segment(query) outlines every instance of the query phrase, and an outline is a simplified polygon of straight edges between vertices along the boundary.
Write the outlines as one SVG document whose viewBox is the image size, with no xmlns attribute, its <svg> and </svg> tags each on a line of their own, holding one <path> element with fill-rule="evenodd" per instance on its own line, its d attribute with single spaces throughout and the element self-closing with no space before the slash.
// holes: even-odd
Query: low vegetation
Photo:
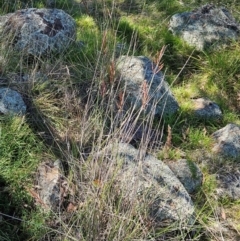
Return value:
<svg viewBox="0 0 240 241">
<path fill-rule="evenodd" d="M 23 117 L 0 115 L 0 240 L 8 241 L 21 240 L 82 240 L 91 241 L 104 240 L 108 241 L 161 240 L 238 240 L 240 232 L 240 201 L 234 201 L 226 197 L 221 199 L 216 197 L 216 175 L 220 169 L 226 166 L 239 165 L 237 161 L 233 163 L 227 159 L 223 162 L 211 156 L 207 165 L 203 165 L 212 144 L 211 134 L 229 123 L 240 124 L 240 42 L 235 42 L 221 50 L 201 52 L 196 51 L 167 31 L 169 18 L 175 13 L 193 9 L 207 2 L 191 0 L 134 0 L 95 0 L 91 1 L 79 0 L 56 0 L 56 7 L 64 10 L 75 19 L 77 27 L 77 39 L 65 53 L 30 60 L 20 53 L 13 53 L 1 48 L 0 73 L 5 78 L 13 73 L 28 74 L 30 81 L 26 83 L 8 83 L 7 85 L 23 94 L 27 107 L 27 114 Z M 162 160 L 174 160 L 185 158 L 199 164 L 204 174 L 204 182 L 199 191 L 192 196 L 196 209 L 196 222 L 192 227 L 183 229 L 176 223 L 163 227 L 159 227 L 147 217 L 144 207 L 132 206 L 125 203 L 122 193 L 114 188 L 114 170 L 110 170 L 112 179 L 102 176 L 96 163 L 94 154 L 113 138 L 117 138 L 123 135 L 133 135 L 121 129 L 121 121 L 136 118 L 138 122 L 147 124 L 164 134 L 156 147 L 149 145 L 148 151 Z M 160 65 L 181 108 L 178 113 L 160 120 L 147 116 L 128 113 L 123 117 L 115 115 L 111 105 L 114 101 L 121 110 L 122 96 L 115 93 L 113 88 L 117 81 L 114 61 L 120 55 L 144 55 Z M 60 210 L 55 212 L 44 212 L 33 190 L 36 178 L 37 166 L 43 161 L 53 161 L 61 160 L 68 185 L 68 191 Z M 210 121 L 200 121 L 192 116 L 190 98 L 208 97 L 218 103 L 223 112 L 223 119 L 216 122 Z M 45 1 L 20 1 L 16 0 L 6 1 L 0 1 L 1 15 L 26 7 L 45 7 Z M 220 3 L 232 12 L 233 16 L 239 21 L 240 3 L 227 0 Z M 223 228 L 229 228 L 229 237 L 222 237 Z M 229 218 L 231 226 L 225 227 L 223 222 Z M 135 145 L 144 146 L 144 139 Z M 164 54 L 159 62 L 159 56 L 164 48 Z M 167 146 L 159 148 L 168 139 Z M 211 1 L 217 5 L 220 1 Z"/>
</svg>

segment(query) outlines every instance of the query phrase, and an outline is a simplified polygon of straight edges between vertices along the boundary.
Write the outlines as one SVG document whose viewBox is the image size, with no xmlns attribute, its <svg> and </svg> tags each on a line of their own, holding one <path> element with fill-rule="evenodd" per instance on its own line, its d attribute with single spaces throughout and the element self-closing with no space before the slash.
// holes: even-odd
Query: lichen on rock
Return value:
<svg viewBox="0 0 240 241">
<path fill-rule="evenodd" d="M 66 13 L 62 10 L 56 9 L 43 9 L 29 8 L 27 9 L 19 10 L 13 13 L 0 17 L 0 29 L 1 37 L 5 45 L 9 45 L 9 42 L 13 46 L 16 51 L 22 51 L 25 53 L 37 56 L 44 54 L 48 52 L 53 52 L 60 53 L 66 49 L 73 40 L 75 40 L 76 30 L 75 22 L 71 16 Z"/>
<path fill-rule="evenodd" d="M 173 114 L 177 112 L 179 108 L 177 101 L 172 93 L 168 84 L 164 79 L 164 75 L 161 71 L 157 70 L 157 66 L 151 60 L 144 56 L 125 56 L 123 55 L 118 58 L 117 63 L 117 70 L 122 86 L 123 91 L 125 94 L 124 105 L 124 109 L 128 110 L 132 108 L 137 111 L 142 108 L 148 113 L 152 113 L 155 115 L 169 115 Z"/>
<path fill-rule="evenodd" d="M 4 114 L 18 114 L 22 115 L 25 114 L 26 110 L 26 106 L 23 100 L 21 95 L 16 91 L 9 88 L 2 87 L 1 89 L 0 87 L 0 112 Z"/>
<path fill-rule="evenodd" d="M 144 155 L 141 149 L 135 149 L 131 144 L 117 142 L 108 145 L 97 155 L 106 158 L 105 163 L 109 176 L 110 165 L 114 170 L 114 175 L 116 178 L 117 187 L 122 191 L 122 198 L 135 205 L 142 205 L 148 210 L 149 216 L 153 219 L 160 225 L 164 226 L 164 223 L 180 222 L 183 224 L 191 224 L 194 222 L 195 214 L 194 206 L 190 196 L 182 184 L 168 166 L 160 160 L 151 155 Z"/>
<path fill-rule="evenodd" d="M 177 13 L 171 17 L 169 25 L 169 30 L 175 35 L 179 36 L 190 45 L 194 47 L 198 50 L 202 50 L 206 49 L 210 47 L 219 47 L 223 44 L 225 44 L 231 40 L 238 40 L 240 31 L 240 26 L 233 17 L 227 9 L 223 7 L 217 7 L 211 4 L 207 4 L 194 10 L 190 12 Z"/>
<path fill-rule="evenodd" d="M 222 156 L 228 157 L 231 158 L 240 158 L 240 126 L 236 124 L 228 124 L 223 128 L 215 132 L 214 132 L 212 136 L 215 142 L 214 146 L 212 149 L 213 152 Z"/>
</svg>

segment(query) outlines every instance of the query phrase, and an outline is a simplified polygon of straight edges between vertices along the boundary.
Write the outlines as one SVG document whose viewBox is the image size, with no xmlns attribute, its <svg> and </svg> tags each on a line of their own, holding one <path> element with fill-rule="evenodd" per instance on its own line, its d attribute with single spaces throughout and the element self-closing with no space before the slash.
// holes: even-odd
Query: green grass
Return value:
<svg viewBox="0 0 240 241">
<path fill-rule="evenodd" d="M 0 204 L 1 228 L 0 236 L 2 240 L 24 240 L 25 237 L 31 237 L 35 231 L 36 236 L 38 231 L 42 231 L 45 221 L 42 214 L 38 213 L 38 208 L 34 207 L 32 199 L 27 190 L 32 182 L 35 170 L 37 166 L 43 157 L 42 152 L 46 151 L 42 142 L 33 132 L 27 123 L 25 117 L 0 116 L 1 127 L 0 125 L 0 164 L 1 168 L 0 173 L 1 187 L 0 192 L 1 200 Z"/>
<path fill-rule="evenodd" d="M 23 117 L 0 115 L 0 240 L 82 240 L 86 241 L 105 240 L 120 240 L 169 239 L 183 240 L 187 238 L 194 240 L 218 240 L 219 230 L 214 228 L 219 219 L 216 210 L 223 208 L 227 218 L 232 220 L 231 227 L 237 240 L 240 229 L 239 225 L 240 215 L 240 202 L 227 199 L 220 200 L 215 196 L 216 184 L 216 173 L 225 165 L 231 165 L 230 160 L 220 160 L 207 155 L 213 143 L 211 137 L 212 133 L 230 123 L 240 124 L 240 84 L 239 79 L 240 45 L 237 41 L 220 51 L 208 52 L 195 51 L 180 39 L 167 31 L 168 21 L 174 13 L 191 10 L 208 1 L 147 0 L 123 1 L 92 0 L 92 1 L 58 0 L 55 7 L 63 9 L 75 18 L 77 29 L 77 40 L 66 52 L 43 59 L 36 59 L 34 63 L 29 62 L 22 53 L 15 53 L 8 49 L 0 49 L 5 61 L 0 60 L 1 76 L 9 76 L 12 72 L 19 72 L 33 76 L 28 84 L 11 83 L 10 86 L 23 94 L 28 104 L 28 113 Z M 102 175 L 101 159 L 94 156 L 105 144 L 123 134 L 121 124 L 135 118 L 139 121 L 163 132 L 163 143 L 168 136 L 168 124 L 171 128 L 171 147 L 163 149 L 148 150 L 162 160 L 175 160 L 184 158 L 199 165 L 204 175 L 203 187 L 192 196 L 197 212 L 197 221 L 189 232 L 180 230 L 177 223 L 166 227 L 156 227 L 147 215 L 144 204 L 139 206 L 127 203 L 122 192 L 117 189 L 116 169 L 109 168 L 108 176 Z M 158 120 L 142 114 L 127 112 L 124 116 L 116 115 L 117 103 L 120 104 L 120 95 L 114 90 L 118 85 L 118 78 L 113 71 L 115 58 L 120 54 L 129 55 L 145 55 L 154 61 L 165 44 L 166 48 L 162 61 L 167 80 L 181 108 L 177 114 Z M 64 167 L 64 175 L 71 188 L 62 207 L 62 213 L 45 213 L 35 202 L 28 189 L 34 186 L 37 166 L 46 159 L 51 160 L 61 159 Z M 218 103 L 224 115 L 221 121 L 199 120 L 192 116 L 191 98 L 208 97 Z M 31 7 L 44 7 L 45 1 L 2 1 L 0 3 L 2 14 L 12 12 L 27 5 Z M 237 19 L 240 6 L 236 1 L 223 1 L 223 5 L 228 7 Z M 35 81 L 38 71 L 47 77 L 47 81 Z M 74 212 L 68 210 L 69 201 L 73 204 Z M 124 46 L 119 52 L 115 51 L 118 45 Z"/>
</svg>

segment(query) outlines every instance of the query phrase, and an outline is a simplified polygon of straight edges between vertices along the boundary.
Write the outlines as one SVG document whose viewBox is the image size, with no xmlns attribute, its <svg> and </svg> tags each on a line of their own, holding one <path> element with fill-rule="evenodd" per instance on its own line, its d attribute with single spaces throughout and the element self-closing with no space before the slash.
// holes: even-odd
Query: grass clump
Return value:
<svg viewBox="0 0 240 241">
<path fill-rule="evenodd" d="M 14 186 L 21 184 L 21 186 L 23 182 L 28 183 L 29 173 L 34 171 L 39 161 L 39 155 L 43 149 L 43 146 L 41 142 L 37 140 L 34 134 L 28 126 L 24 117 L 9 117 L 1 116 L 1 141 L 0 145 L 1 149 L 1 166 L 6 168 L 1 168 L 1 176 L 8 182 L 14 184 Z"/>
<path fill-rule="evenodd" d="M 45 149 L 42 143 L 31 130 L 24 117 L 0 116 L 0 139 L 1 137 L 0 146 L 0 164 L 1 168 L 0 173 L 1 186 L 0 193 L 1 198 L 0 207 L 1 227 L 0 240 L 23 240 L 28 237 L 30 238 L 33 234 L 37 235 L 39 230 L 40 231 L 44 230 L 43 225 L 45 221 L 42 214 L 38 213 L 27 190 L 30 184 L 33 183 L 34 175 L 37 166 L 43 157 L 42 156 Z"/>
</svg>

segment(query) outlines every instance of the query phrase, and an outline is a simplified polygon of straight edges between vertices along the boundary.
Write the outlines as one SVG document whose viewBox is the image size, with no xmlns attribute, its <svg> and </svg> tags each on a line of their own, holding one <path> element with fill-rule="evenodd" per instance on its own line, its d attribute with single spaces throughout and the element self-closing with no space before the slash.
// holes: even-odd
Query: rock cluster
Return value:
<svg viewBox="0 0 240 241">
<path fill-rule="evenodd" d="M 197 165 L 189 160 L 181 159 L 174 162 L 165 163 L 151 155 L 146 154 L 129 144 L 118 141 L 114 144 L 110 144 L 99 153 L 106 161 L 104 165 L 107 171 L 109 163 L 118 168 L 117 179 L 118 186 L 124 193 L 129 202 L 143 203 L 148 209 L 149 216 L 159 223 L 178 221 L 182 223 L 190 224 L 194 223 L 194 206 L 189 194 L 194 193 L 201 186 L 203 179 L 203 174 Z M 76 32 L 74 20 L 62 10 L 54 9 L 39 9 L 31 8 L 22 10 L 0 17 L 0 33 L 3 44 L 9 44 L 9 39 L 14 51 L 22 51 L 27 54 L 38 56 L 53 52 L 60 53 L 65 50 L 74 39 Z M 120 85 L 120 89 L 124 94 L 123 108 L 127 113 L 129 110 L 142 111 L 147 114 L 151 113 L 155 117 L 175 114 L 179 110 L 179 105 L 158 66 L 145 56 L 127 56 L 121 55 L 116 62 L 116 69 Z M 192 12 L 177 14 L 172 17 L 170 23 L 170 30 L 175 34 L 179 35 L 191 45 L 200 50 L 239 37 L 239 26 L 230 14 L 225 8 L 218 8 L 212 5 L 206 5 Z M 57 210 L 61 204 L 64 192 L 61 186 L 62 177 L 58 163 L 52 165 L 44 163 L 38 167 L 38 177 L 39 197 L 48 209 Z M 215 142 L 213 152 L 229 157 L 240 158 L 240 127 L 234 124 L 230 124 L 211 135 Z M 20 94 L 9 88 L 0 88 L 0 112 L 4 114 L 10 113 L 19 114 L 25 114 L 26 106 Z M 216 103 L 206 98 L 193 99 L 194 115 L 201 119 L 222 119 L 222 111 Z M 155 131 L 149 128 L 145 129 L 142 124 L 136 127 L 134 125 L 133 138 L 136 142 L 142 139 L 143 132 L 147 130 L 150 141 L 157 139 Z M 233 188 L 228 185 L 221 188 L 229 191 L 235 197 L 240 198 L 240 192 L 238 188 L 240 179 L 230 177 L 228 183 L 233 184 Z M 226 177 L 221 177 L 223 182 L 227 183 Z M 125 142 L 129 142 L 126 136 L 122 138 Z M 132 125 L 130 120 L 128 125 Z"/>
<path fill-rule="evenodd" d="M 71 16 L 70 16 L 62 10 L 56 9 L 43 9 L 30 8 L 24 9 L 0 17 L 0 34 L 2 49 L 8 49 L 13 47 L 13 51 L 29 55 L 40 56 L 49 53 L 60 53 L 68 48 L 71 42 L 75 40 L 76 30 L 75 22 Z M 16 91 L 9 88 L 0 88 L 0 112 L 5 114 L 9 113 L 14 114 L 25 114 L 26 110 L 26 106 L 20 94 Z M 8 83 L 15 82 L 15 79 L 11 78 Z M 24 78 L 18 78 L 22 80 Z"/>
</svg>

